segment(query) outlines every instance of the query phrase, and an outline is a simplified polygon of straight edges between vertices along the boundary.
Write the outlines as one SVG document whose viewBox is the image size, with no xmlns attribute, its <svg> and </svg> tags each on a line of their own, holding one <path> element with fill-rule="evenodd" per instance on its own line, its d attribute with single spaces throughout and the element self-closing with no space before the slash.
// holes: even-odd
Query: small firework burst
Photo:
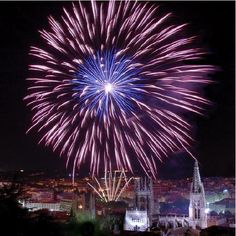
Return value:
<svg viewBox="0 0 236 236">
<path fill-rule="evenodd" d="M 128 185 L 132 179 L 132 176 L 131 178 L 127 178 L 127 177 L 124 170 L 120 171 L 115 171 L 112 175 L 112 172 L 106 173 L 108 172 L 105 172 L 104 177 L 100 181 L 95 177 L 93 178 L 94 182 L 94 184 L 92 184 L 88 182 L 88 184 L 96 193 L 100 198 L 101 200 L 105 202 L 118 201 L 124 191 L 128 186 Z"/>
</svg>

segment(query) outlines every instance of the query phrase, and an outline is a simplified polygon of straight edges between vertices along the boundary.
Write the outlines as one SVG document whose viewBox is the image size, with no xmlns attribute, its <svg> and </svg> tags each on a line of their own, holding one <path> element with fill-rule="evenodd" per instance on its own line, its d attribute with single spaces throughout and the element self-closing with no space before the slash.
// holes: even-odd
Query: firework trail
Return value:
<svg viewBox="0 0 236 236">
<path fill-rule="evenodd" d="M 212 66 L 199 64 L 199 60 L 205 54 L 203 50 L 194 46 L 195 37 L 188 37 L 182 36 L 187 24 L 173 25 L 170 13 L 163 15 L 155 3 L 123 1 L 96 2 L 92 1 L 73 4 L 73 8 L 69 11 L 65 9 L 61 20 L 56 21 L 53 17 L 49 17 L 50 29 L 40 31 L 41 36 L 46 44 L 42 48 L 31 47 L 30 54 L 34 56 L 35 63 L 29 66 L 31 72 L 30 83 L 28 94 L 25 99 L 33 114 L 32 125 L 28 131 L 34 128 L 41 134 L 41 142 L 67 156 L 67 166 L 70 162 L 73 166 L 73 173 L 84 163 L 89 163 L 92 175 L 96 175 L 102 172 L 114 169 L 133 171 L 132 166 L 136 161 L 148 175 L 155 176 L 157 171 L 156 165 L 157 159 L 161 161 L 170 153 L 180 150 L 184 150 L 188 152 L 192 142 L 190 125 L 185 118 L 185 113 L 192 113 L 203 114 L 203 107 L 210 103 L 202 97 L 199 89 L 210 82 L 207 76 L 215 70 Z"/>
<path fill-rule="evenodd" d="M 127 178 L 124 170 L 120 170 L 122 171 L 115 171 L 113 175 L 111 171 L 109 173 L 105 171 L 104 177 L 99 183 L 99 181 L 95 176 L 94 178 L 94 182 L 95 184 L 88 183 L 88 184 L 96 193 L 100 198 L 102 201 L 107 202 L 114 201 L 118 201 L 120 197 L 124 191 L 128 186 L 128 185 L 133 178 Z M 118 175 L 117 177 L 117 173 L 121 173 Z"/>
</svg>

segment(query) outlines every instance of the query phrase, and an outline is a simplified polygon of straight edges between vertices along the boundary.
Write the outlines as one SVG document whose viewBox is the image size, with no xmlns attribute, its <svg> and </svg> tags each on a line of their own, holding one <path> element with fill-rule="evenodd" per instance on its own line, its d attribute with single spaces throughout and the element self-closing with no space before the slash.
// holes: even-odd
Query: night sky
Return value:
<svg viewBox="0 0 236 236">
<path fill-rule="evenodd" d="M 25 105 L 23 98 L 26 94 L 27 84 L 25 80 L 28 76 L 28 66 L 31 62 L 28 52 L 31 45 L 40 45 L 41 41 L 37 30 L 48 27 L 47 16 L 51 14 L 58 19 L 62 11 L 62 6 L 71 7 L 71 2 L 0 2 L 0 9 L 0 108 L 1 129 L 0 134 L 0 170 L 14 170 L 18 169 L 51 171 L 57 170 L 65 171 L 65 161 L 43 145 L 37 145 L 38 138 L 35 130 L 28 135 L 24 134 L 30 124 L 31 114 L 29 109 Z M 168 12 L 173 12 L 176 16 L 176 24 L 187 22 L 191 24 L 191 33 L 201 35 L 201 45 L 208 50 L 210 54 L 207 59 L 207 63 L 213 64 L 221 68 L 213 77 L 215 84 L 207 87 L 205 91 L 206 96 L 215 104 L 210 107 L 206 116 L 195 119 L 194 133 L 195 137 L 194 153 L 199 160 L 202 176 L 234 176 L 234 163 L 235 103 L 235 86 L 234 82 L 235 76 L 234 72 L 235 63 L 234 59 L 235 45 L 235 2 L 207 2 L 160 2 L 162 9 Z M 159 178 L 177 178 L 191 176 L 193 169 L 193 160 L 183 152 L 169 157 L 159 168 Z"/>
</svg>

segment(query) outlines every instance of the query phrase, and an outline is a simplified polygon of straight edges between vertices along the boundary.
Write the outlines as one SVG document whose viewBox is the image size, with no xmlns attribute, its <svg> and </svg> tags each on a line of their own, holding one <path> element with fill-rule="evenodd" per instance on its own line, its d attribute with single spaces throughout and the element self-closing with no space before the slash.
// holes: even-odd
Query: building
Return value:
<svg viewBox="0 0 236 236">
<path fill-rule="evenodd" d="M 229 198 L 225 198 L 225 199 L 209 204 L 209 209 L 210 207 L 211 211 L 213 211 L 217 212 L 219 215 L 219 213 L 223 213 L 224 214 L 226 212 L 233 214 L 235 213 L 235 199 Z"/>
<path fill-rule="evenodd" d="M 200 178 L 199 167 L 198 168 L 198 163 L 196 160 L 194 167 L 193 181 L 192 182 L 190 191 L 190 195 L 189 214 L 189 225 L 193 228 L 206 228 L 207 226 L 207 220 L 206 205 L 204 188 Z"/>
<path fill-rule="evenodd" d="M 152 180 L 149 178 L 145 177 L 141 178 L 138 177 L 134 179 L 135 188 L 134 186 L 135 196 L 135 202 L 134 206 L 135 210 L 126 210 L 124 228 L 124 230 L 131 231 L 147 231 L 150 226 L 152 223 L 152 217 L 154 212 L 154 208 L 153 191 Z"/>
<path fill-rule="evenodd" d="M 59 202 L 23 202 L 22 206 L 30 210 L 31 211 L 35 211 L 39 210 L 46 209 L 50 211 L 61 211 L 61 206 Z"/>
<path fill-rule="evenodd" d="M 198 164 L 196 161 L 194 167 L 193 179 L 190 188 L 190 195 L 189 212 L 189 216 L 172 214 L 166 215 L 159 215 L 157 220 L 157 224 L 160 225 L 167 227 L 175 228 L 180 227 L 190 227 L 194 229 L 198 228 L 199 229 L 206 228 L 207 226 L 207 213 L 206 208 L 205 193 L 203 185 L 201 181 Z"/>
<path fill-rule="evenodd" d="M 138 210 L 143 211 L 147 211 L 148 216 L 151 224 L 152 220 L 152 217 L 154 213 L 154 209 L 153 190 L 152 179 L 145 177 L 142 178 L 135 178 L 135 208 Z"/>
<path fill-rule="evenodd" d="M 136 210 L 127 210 L 126 212 L 124 224 L 124 230 L 130 230 L 143 231 L 144 228 L 148 229 L 153 223 L 167 227 L 175 228 L 180 227 L 190 227 L 194 229 L 202 229 L 207 227 L 207 219 L 205 195 L 203 184 L 201 181 L 198 164 L 199 163 L 195 162 L 194 169 L 193 178 L 190 189 L 189 216 L 185 215 L 157 215 L 155 211 L 152 184 L 152 180 L 147 178 L 135 178 L 135 206 Z"/>
<path fill-rule="evenodd" d="M 148 214 L 146 210 L 127 210 L 125 214 L 124 230 L 127 231 L 147 231 L 149 228 L 149 219 Z"/>
</svg>

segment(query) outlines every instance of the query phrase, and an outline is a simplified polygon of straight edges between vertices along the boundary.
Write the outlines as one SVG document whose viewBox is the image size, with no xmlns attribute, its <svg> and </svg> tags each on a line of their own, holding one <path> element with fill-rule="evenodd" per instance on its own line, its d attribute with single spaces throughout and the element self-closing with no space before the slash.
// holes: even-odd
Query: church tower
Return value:
<svg viewBox="0 0 236 236">
<path fill-rule="evenodd" d="M 207 226 L 207 215 L 205 211 L 206 207 L 205 196 L 204 188 L 200 178 L 199 167 L 198 168 L 198 163 L 196 160 L 194 167 L 193 179 L 191 185 L 190 196 L 189 215 L 189 224 L 194 228 L 198 227 L 202 228 L 206 228 Z"/>
<path fill-rule="evenodd" d="M 152 225 L 153 207 L 153 194 L 152 181 L 150 178 L 144 177 L 138 177 L 134 179 L 134 185 L 135 200 L 134 204 L 135 210 L 126 210 L 125 218 L 124 223 L 124 230 L 131 231 L 145 231 L 149 230 L 150 225 Z"/>
<path fill-rule="evenodd" d="M 154 212 L 154 208 L 153 210 L 154 205 L 153 196 L 153 192 L 152 179 L 147 177 L 143 177 L 139 178 L 136 178 L 135 181 L 135 206 L 137 210 L 146 211 L 147 211 L 148 216 L 151 224 L 152 221 L 152 216 Z"/>
</svg>

